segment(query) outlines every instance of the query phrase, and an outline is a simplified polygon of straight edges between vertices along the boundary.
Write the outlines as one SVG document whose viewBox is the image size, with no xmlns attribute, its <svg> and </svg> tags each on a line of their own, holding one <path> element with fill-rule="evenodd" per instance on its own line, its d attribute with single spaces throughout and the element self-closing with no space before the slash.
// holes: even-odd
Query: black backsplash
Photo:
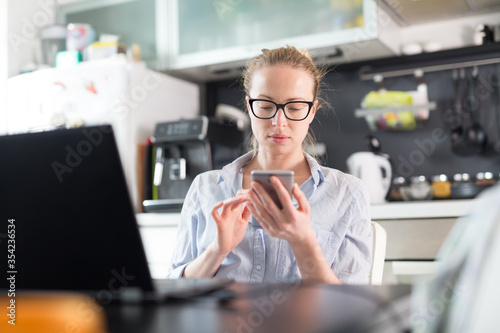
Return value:
<svg viewBox="0 0 500 333">
<path fill-rule="evenodd" d="M 339 65 L 331 69 L 325 80 L 326 86 L 324 97 L 332 105 L 330 109 L 321 109 L 318 113 L 312 127 L 318 141 L 327 144 L 327 166 L 346 171 L 346 157 L 355 152 L 369 150 L 366 138 L 370 133 L 381 141 L 381 152 L 388 154 L 392 160 L 394 174 L 407 177 L 419 175 L 430 176 L 443 173 L 449 175 L 466 172 L 474 175 L 478 172 L 491 171 L 498 177 L 500 170 L 500 153 L 491 147 L 496 143 L 500 151 L 500 104 L 494 92 L 499 93 L 500 86 L 491 84 L 492 73 L 496 72 L 500 78 L 500 64 L 494 64 L 479 66 L 480 87 L 477 94 L 481 96 L 481 111 L 480 124 L 486 129 L 490 144 L 484 153 L 471 156 L 461 156 L 452 152 L 451 132 L 454 122 L 450 117 L 454 99 L 453 70 L 446 70 L 425 73 L 424 77 L 428 87 L 429 100 L 437 102 L 437 109 L 430 112 L 430 117 L 426 123 L 411 131 L 371 131 L 363 118 L 355 118 L 354 113 L 355 109 L 360 107 L 361 100 L 369 92 L 378 88 L 373 81 L 361 81 L 359 75 L 359 69 L 363 67 L 371 68 L 373 72 L 409 68 L 415 68 L 439 64 L 454 63 L 482 59 L 495 58 L 500 55 L 500 44 L 495 44 L 412 56 L 398 57 L 361 63 Z M 228 81 L 209 82 L 206 87 L 207 113 L 213 115 L 217 103 L 225 103 L 244 109 L 244 94 L 239 79 Z M 384 84 L 388 90 L 410 91 L 417 89 L 417 81 L 413 75 L 385 78 Z M 471 76 L 473 68 L 466 69 L 466 75 Z"/>
</svg>

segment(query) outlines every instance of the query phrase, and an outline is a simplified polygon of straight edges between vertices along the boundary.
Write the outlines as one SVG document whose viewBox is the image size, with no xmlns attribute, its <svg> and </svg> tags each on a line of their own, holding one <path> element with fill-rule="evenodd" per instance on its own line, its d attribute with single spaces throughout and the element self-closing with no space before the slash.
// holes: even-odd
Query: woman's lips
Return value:
<svg viewBox="0 0 500 333">
<path fill-rule="evenodd" d="M 289 139 L 289 137 L 284 135 L 270 135 L 269 138 L 275 143 L 281 144 L 287 142 Z"/>
</svg>

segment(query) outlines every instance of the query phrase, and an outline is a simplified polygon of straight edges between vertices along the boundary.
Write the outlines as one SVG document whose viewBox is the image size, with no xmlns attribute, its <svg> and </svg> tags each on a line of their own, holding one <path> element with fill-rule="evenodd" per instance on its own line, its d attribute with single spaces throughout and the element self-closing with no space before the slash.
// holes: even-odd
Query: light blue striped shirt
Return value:
<svg viewBox="0 0 500 333">
<path fill-rule="evenodd" d="M 369 196 L 367 189 L 360 179 L 331 168 L 320 166 L 314 158 L 305 153 L 312 175 L 301 187 L 311 207 L 311 225 L 316 234 L 320 246 L 333 271 L 343 284 L 357 284 L 368 283 L 368 276 L 371 263 L 371 250 L 372 236 L 370 223 Z M 242 167 L 252 159 L 252 152 L 242 156 L 220 170 L 209 171 L 201 174 L 195 178 L 186 196 L 181 215 L 181 221 L 178 227 L 177 244 L 167 278 L 180 278 L 186 266 L 205 251 L 216 235 L 216 226 L 210 214 L 212 207 L 218 202 L 234 196 L 242 186 L 243 175 Z M 271 237 L 252 215 L 242 242 L 225 258 L 215 276 L 218 277 L 231 278 L 239 282 L 300 282 L 302 278 L 290 245 L 287 241 Z"/>
</svg>

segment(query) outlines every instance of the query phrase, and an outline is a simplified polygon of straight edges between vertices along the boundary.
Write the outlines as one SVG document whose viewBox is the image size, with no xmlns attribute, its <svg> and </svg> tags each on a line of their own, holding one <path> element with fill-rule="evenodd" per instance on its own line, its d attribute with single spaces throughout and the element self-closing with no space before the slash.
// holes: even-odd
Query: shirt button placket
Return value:
<svg viewBox="0 0 500 333">
<path fill-rule="evenodd" d="M 264 275 L 265 253 L 265 249 L 263 233 L 263 229 L 257 229 L 254 236 L 254 263 L 250 279 L 250 282 L 262 282 Z"/>
</svg>

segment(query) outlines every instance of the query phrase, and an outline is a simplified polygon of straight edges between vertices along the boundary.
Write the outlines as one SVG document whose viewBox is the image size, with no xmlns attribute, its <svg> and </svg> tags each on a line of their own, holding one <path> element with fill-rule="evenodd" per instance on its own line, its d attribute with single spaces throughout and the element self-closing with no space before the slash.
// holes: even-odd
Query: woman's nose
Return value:
<svg viewBox="0 0 500 333">
<path fill-rule="evenodd" d="M 275 126 L 279 127 L 283 127 L 287 123 L 287 119 L 284 113 L 284 112 L 283 108 L 279 108 L 281 109 L 278 109 L 275 115 L 272 119 L 272 124 Z"/>
</svg>

